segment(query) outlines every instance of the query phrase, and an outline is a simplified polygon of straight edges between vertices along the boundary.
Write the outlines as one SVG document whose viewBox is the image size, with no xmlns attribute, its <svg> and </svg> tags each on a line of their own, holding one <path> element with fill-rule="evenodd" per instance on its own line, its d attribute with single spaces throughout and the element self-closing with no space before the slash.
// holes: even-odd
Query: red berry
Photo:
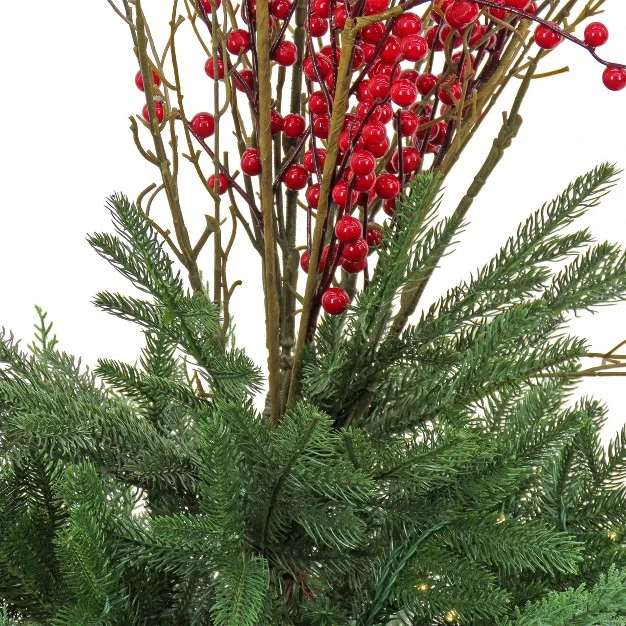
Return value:
<svg viewBox="0 0 626 626">
<path fill-rule="evenodd" d="M 401 184 L 397 177 L 390 174 L 382 174 L 376 179 L 375 190 L 377 196 L 384 200 L 394 199 L 399 193 L 401 188 Z"/>
<path fill-rule="evenodd" d="M 416 171 L 419 165 L 421 158 L 419 150 L 411 146 L 407 146 L 403 148 L 402 154 L 403 170 L 405 174 Z M 399 153 L 396 149 L 392 157 L 392 164 L 396 171 L 399 171 Z"/>
<path fill-rule="evenodd" d="M 403 79 L 408 80 L 416 84 L 416 82 L 419 77 L 419 72 L 412 68 L 408 68 L 401 71 L 397 79 Z"/>
<path fill-rule="evenodd" d="M 346 272 L 351 273 L 358 273 L 364 270 L 367 265 L 367 258 L 364 258 L 360 261 L 356 262 L 352 262 L 342 257 L 340 261 L 342 267 Z"/>
<path fill-rule="evenodd" d="M 342 152 L 345 152 L 351 149 L 360 149 L 364 147 L 365 143 L 361 136 L 359 137 L 355 144 L 354 139 L 354 133 L 347 130 L 343 130 L 340 135 L 339 140 L 339 147 Z"/>
<path fill-rule="evenodd" d="M 322 91 L 316 91 L 311 93 L 308 99 L 309 106 L 309 110 L 315 115 L 323 115 L 328 113 L 328 108 L 326 100 Z"/>
<path fill-rule="evenodd" d="M 390 76 L 380 75 L 375 75 L 369 80 L 368 89 L 371 95 L 375 99 L 381 99 L 385 98 L 389 94 L 389 90 L 391 82 Z"/>
<path fill-rule="evenodd" d="M 380 59 L 386 63 L 393 64 L 400 60 L 402 55 L 401 40 L 397 37 L 393 35 L 388 35 L 379 53 Z"/>
<path fill-rule="evenodd" d="M 379 43 L 380 39 L 384 36 L 385 30 L 385 25 L 381 22 L 376 22 L 364 27 L 361 31 L 361 36 L 362 40 L 366 43 L 375 45 Z"/>
<path fill-rule="evenodd" d="M 335 203 L 341 207 L 345 207 L 354 205 L 358 199 L 358 195 L 356 191 L 352 190 L 349 199 L 348 196 L 349 184 L 344 181 L 338 181 L 334 186 L 332 192 L 332 198 Z"/>
<path fill-rule="evenodd" d="M 360 45 L 361 50 L 363 51 L 364 57 L 364 62 L 369 62 L 374 56 L 376 49 L 376 45 L 363 42 Z"/>
<path fill-rule="evenodd" d="M 140 69 L 137 73 L 135 77 L 135 84 L 139 90 L 144 91 L 144 86 L 143 77 Z M 161 80 L 157 73 L 153 70 L 151 71 L 152 75 L 153 85 L 160 86 L 161 84 Z"/>
<path fill-rule="evenodd" d="M 316 171 L 314 158 L 312 150 L 309 150 L 304 153 L 303 158 L 303 164 L 308 171 L 312 173 Z M 323 148 L 317 148 L 316 151 L 320 169 L 323 169 L 325 161 L 326 155 L 326 150 Z"/>
<path fill-rule="evenodd" d="M 162 122 L 164 118 L 164 109 L 162 101 L 154 101 L 155 108 L 155 112 L 158 122 Z M 142 115 L 146 121 L 149 121 L 149 110 L 147 104 L 144 104 L 142 111 Z"/>
<path fill-rule="evenodd" d="M 381 244 L 384 238 L 383 230 L 381 226 L 375 222 L 370 222 L 367 224 L 366 235 L 366 240 L 369 247 L 376 247 Z"/>
<path fill-rule="evenodd" d="M 309 25 L 310 31 L 311 36 L 316 37 L 322 37 L 328 31 L 329 27 L 328 20 L 322 18 L 315 15 L 310 17 Z"/>
<path fill-rule="evenodd" d="M 209 57 L 204 66 L 205 72 L 210 78 L 215 79 L 215 61 L 213 57 Z M 224 69 L 225 71 L 224 61 L 221 59 L 217 59 L 218 79 L 224 79 Z"/>
<path fill-rule="evenodd" d="M 329 57 L 318 52 L 315 56 L 315 58 L 320 77 L 323 78 L 327 77 L 332 71 L 332 65 Z M 310 56 L 304 59 L 302 66 L 302 70 L 308 79 L 315 82 L 319 82 L 318 77 L 313 59 Z"/>
<path fill-rule="evenodd" d="M 300 136 L 304 133 L 306 126 L 305 118 L 297 113 L 289 113 L 283 119 L 283 130 L 284 134 L 291 138 L 296 138 Z"/>
<path fill-rule="evenodd" d="M 292 4 L 289 0 L 272 0 L 269 6 L 270 14 L 274 17 L 282 20 L 286 19 L 289 15 Z"/>
<path fill-rule="evenodd" d="M 249 176 L 254 176 L 260 174 L 261 170 L 261 163 L 259 151 L 257 148 L 248 148 L 243 153 L 241 159 L 241 168 L 244 173 Z"/>
<path fill-rule="evenodd" d="M 367 145 L 371 145 L 380 144 L 387 136 L 385 126 L 382 122 L 377 121 L 373 121 L 365 124 L 362 131 L 362 136 Z"/>
<path fill-rule="evenodd" d="M 426 95 L 432 91 L 438 81 L 437 76 L 431 73 L 424 73 L 419 76 L 416 82 L 416 86 L 418 91 L 421 95 Z"/>
<path fill-rule="evenodd" d="M 538 46 L 545 49 L 553 49 L 559 45 L 563 38 L 561 34 L 543 25 L 538 25 L 534 34 L 534 39 Z M 558 28 L 558 25 L 554 22 L 548 22 L 553 26 Z"/>
<path fill-rule="evenodd" d="M 390 90 L 390 95 L 393 102 L 399 106 L 406 107 L 415 102 L 418 94 L 416 85 L 412 82 L 404 79 L 400 79 L 392 84 Z"/>
<path fill-rule="evenodd" d="M 344 216 L 338 220 L 335 226 L 335 233 L 338 240 L 342 243 L 350 243 L 354 242 L 361 237 L 363 229 L 360 221 L 356 217 L 350 216 Z"/>
<path fill-rule="evenodd" d="M 353 153 L 350 159 L 350 166 L 354 173 L 359 176 L 363 176 L 372 172 L 376 165 L 376 160 L 372 153 L 366 150 L 358 150 Z"/>
<path fill-rule="evenodd" d="M 201 0 L 201 3 L 205 11 L 210 14 L 214 5 L 218 9 L 221 5 L 221 0 Z"/>
<path fill-rule="evenodd" d="M 509 12 L 502 8 L 494 8 L 489 8 L 489 14 L 497 19 L 504 20 Z M 498 4 L 506 4 L 505 0 L 493 0 Z"/>
<path fill-rule="evenodd" d="M 444 45 L 438 36 L 439 32 L 439 28 L 436 24 L 424 32 L 424 37 L 427 42 L 429 48 L 438 51 L 443 50 Z"/>
<path fill-rule="evenodd" d="M 452 105 L 457 103 L 462 96 L 462 85 L 457 81 L 455 81 L 443 84 L 438 91 L 438 96 L 441 102 L 447 105 Z"/>
<path fill-rule="evenodd" d="M 347 17 L 347 12 L 345 6 L 340 6 L 335 9 L 334 14 L 334 21 L 338 29 L 344 29 Z"/>
<path fill-rule="evenodd" d="M 393 217 L 393 216 L 395 212 L 395 199 L 390 199 L 392 200 L 385 200 L 383 203 L 383 210 L 388 217 Z"/>
<path fill-rule="evenodd" d="M 354 182 L 353 187 L 357 192 L 361 192 L 370 191 L 374 187 L 376 180 L 376 173 L 373 171 L 368 174 L 359 176 L 352 174 Z"/>
<path fill-rule="evenodd" d="M 417 14 L 409 12 L 405 12 L 397 18 L 392 31 L 398 37 L 403 38 L 412 34 L 419 34 L 422 29 L 422 21 Z"/>
<path fill-rule="evenodd" d="M 368 10 L 372 11 L 371 15 L 372 14 L 380 13 L 381 12 L 388 8 L 390 3 L 389 0 L 366 0 L 365 6 Z"/>
<path fill-rule="evenodd" d="M 216 178 L 214 174 L 209 177 L 207 182 L 209 187 L 215 191 L 220 195 L 225 193 L 229 187 L 229 182 L 224 174 L 220 173 L 218 180 L 218 188 L 216 191 L 215 181 L 216 183 Z"/>
<path fill-rule="evenodd" d="M 313 0 L 312 5 L 312 9 L 314 13 L 318 16 L 322 18 L 326 18 L 326 19 L 330 17 L 330 4 L 329 0 Z"/>
<path fill-rule="evenodd" d="M 459 29 L 464 28 L 478 19 L 480 12 L 480 7 L 475 2 L 461 1 L 455 1 L 445 10 L 445 20 L 451 27 Z"/>
<path fill-rule="evenodd" d="M 329 314 L 335 315 L 343 313 L 349 304 L 350 300 L 346 291 L 342 288 L 330 287 L 323 293 L 321 302 L 324 310 Z"/>
<path fill-rule="evenodd" d="M 603 73 L 603 83 L 610 91 L 620 91 L 626 87 L 626 69 L 614 66 L 610 66 L 605 69 Z"/>
<path fill-rule="evenodd" d="M 306 187 L 308 179 L 308 173 L 305 167 L 299 164 L 294 164 L 289 167 L 283 175 L 283 181 L 286 187 L 291 190 L 300 190 Z"/>
<path fill-rule="evenodd" d="M 272 110 L 270 114 L 271 118 L 271 135 L 275 135 L 283 129 L 283 118 L 279 112 Z"/>
<path fill-rule="evenodd" d="M 246 91 L 244 84 L 252 92 L 254 88 L 254 76 L 252 70 L 246 68 L 239 70 L 240 81 L 236 76 L 234 83 L 237 90 L 244 92 Z"/>
<path fill-rule="evenodd" d="M 386 136 L 383 141 L 379 144 L 373 145 L 368 145 L 368 149 L 376 158 L 380 158 L 386 154 L 389 149 L 390 141 Z"/>
<path fill-rule="evenodd" d="M 326 245 L 323 249 L 318 263 L 318 273 L 322 273 L 324 270 L 326 265 L 330 250 L 330 246 Z M 300 265 L 302 269 L 305 273 L 308 273 L 309 267 L 309 262 L 310 256 L 308 251 L 304 251 L 300 259 Z M 337 244 L 335 247 L 335 251 L 339 250 Z"/>
<path fill-rule="evenodd" d="M 319 202 L 320 196 L 320 185 L 316 183 L 308 187 L 305 193 L 305 197 L 309 206 L 313 208 L 317 208 Z"/>
<path fill-rule="evenodd" d="M 343 258 L 351 262 L 359 262 L 367 256 L 368 250 L 368 246 L 366 240 L 362 237 L 360 237 L 352 242 L 344 245 L 342 253 Z"/>
<path fill-rule="evenodd" d="M 505 0 L 505 4 L 509 6 L 523 11 L 528 9 L 529 5 L 531 4 L 531 0 Z"/>
<path fill-rule="evenodd" d="M 323 139 L 327 139 L 329 135 L 330 127 L 330 117 L 327 115 L 316 116 L 313 120 L 313 134 L 317 137 Z"/>
<path fill-rule="evenodd" d="M 380 116 L 380 120 L 383 124 L 387 124 L 393 117 L 393 110 L 392 106 L 390 102 L 385 102 L 379 106 Z"/>
<path fill-rule="evenodd" d="M 352 67 L 353 72 L 360 67 L 364 63 L 365 59 L 365 54 L 361 46 L 357 44 L 353 47 L 354 53 Z"/>
<path fill-rule="evenodd" d="M 609 32 L 606 26 L 600 22 L 594 22 L 587 25 L 584 32 L 584 39 L 587 44 L 596 47 L 600 46 L 606 43 L 609 36 Z"/>
<path fill-rule="evenodd" d="M 212 114 L 205 112 L 200 112 L 193 117 L 189 124 L 190 129 L 197 135 L 202 138 L 205 139 L 213 135 L 215 128 L 215 120 Z"/>
<path fill-rule="evenodd" d="M 302 270 L 306 273 L 308 273 L 309 267 L 309 253 L 306 249 L 302 254 L 300 258 L 300 266 Z"/>
<path fill-rule="evenodd" d="M 285 66 L 290 66 L 296 63 L 297 57 L 297 49 L 295 44 L 291 41 L 281 40 L 278 44 L 274 52 L 273 59 L 279 64 Z"/>
<path fill-rule="evenodd" d="M 418 125 L 418 118 L 416 114 L 411 111 L 401 111 L 400 116 L 400 131 L 403 136 L 408 136 L 413 135 L 417 131 Z M 397 126 L 397 122 L 394 121 L 394 125 Z"/>
<path fill-rule="evenodd" d="M 228 33 L 226 40 L 226 48 L 231 54 L 238 55 L 246 52 L 250 50 L 250 36 L 247 30 L 241 29 L 235 29 Z"/>
</svg>

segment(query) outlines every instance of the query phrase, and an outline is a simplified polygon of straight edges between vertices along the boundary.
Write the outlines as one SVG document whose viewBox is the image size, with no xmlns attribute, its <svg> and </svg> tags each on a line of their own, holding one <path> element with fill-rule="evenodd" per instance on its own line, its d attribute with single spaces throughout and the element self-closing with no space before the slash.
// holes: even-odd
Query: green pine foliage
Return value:
<svg viewBox="0 0 626 626">
<path fill-rule="evenodd" d="M 626 626 L 626 427 L 606 447 L 599 441 L 607 410 L 593 398 L 573 399 L 580 360 L 589 352 L 585 340 L 567 333 L 570 316 L 626 297 L 626 256 L 618 245 L 593 242 L 590 232 L 571 228 L 575 220 L 597 204 L 615 181 L 616 168 L 605 164 L 582 176 L 523 223 L 492 260 L 441 297 L 400 334 L 392 330 L 394 308 L 407 284 L 417 289 L 464 228 L 457 219 L 439 220 L 439 181 L 427 174 L 417 177 L 398 204 L 397 220 L 387 228 L 376 271 L 346 315 L 323 320 L 305 355 L 301 399 L 273 426 L 253 406 L 261 385 L 261 373 L 240 349 L 225 345 L 220 333 L 220 312 L 205 294 L 189 295 L 149 223 L 123 195 L 109 201 L 116 233 L 90 236 L 91 246 L 142 293 L 141 297 L 101 292 L 94 299 L 100 308 L 141 326 L 146 344 L 135 365 L 103 358 L 93 373 L 63 351 L 40 307 L 35 338 L 25 351 L 6 330 L 0 337 L 0 625 L 319 626 L 433 626 L 451 623 L 472 626 Z"/>
</svg>

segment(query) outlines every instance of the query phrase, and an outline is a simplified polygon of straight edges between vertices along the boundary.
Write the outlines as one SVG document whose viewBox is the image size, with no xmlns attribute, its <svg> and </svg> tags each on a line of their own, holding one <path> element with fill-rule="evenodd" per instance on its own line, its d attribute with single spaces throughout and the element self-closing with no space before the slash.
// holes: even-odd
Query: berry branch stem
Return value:
<svg viewBox="0 0 626 626">
<path fill-rule="evenodd" d="M 153 139 L 158 164 L 171 213 L 175 232 L 181 252 L 185 260 L 184 264 L 187 271 L 192 289 L 196 292 L 203 292 L 203 287 L 197 263 L 193 258 L 191 243 L 182 212 L 176 182 L 171 173 L 170 164 L 160 132 L 156 114 L 154 96 L 152 86 L 152 72 L 147 51 L 147 41 L 145 21 L 140 0 L 135 0 L 135 25 L 137 36 L 137 46 L 136 50 L 145 87 L 146 101 L 150 119 L 149 126 Z"/>
<path fill-rule="evenodd" d="M 271 99 L 271 75 L 269 29 L 269 13 L 268 0 L 257 0 L 257 43 L 259 115 L 258 137 L 261 162 L 261 212 L 263 217 L 264 235 L 264 253 L 263 260 L 265 284 L 266 343 L 268 354 L 270 416 L 272 423 L 277 424 L 281 416 L 280 373 L 280 347 L 279 343 L 280 303 L 276 267 L 277 263 L 276 252 L 275 224 L 273 204 L 272 173 Z"/>
</svg>

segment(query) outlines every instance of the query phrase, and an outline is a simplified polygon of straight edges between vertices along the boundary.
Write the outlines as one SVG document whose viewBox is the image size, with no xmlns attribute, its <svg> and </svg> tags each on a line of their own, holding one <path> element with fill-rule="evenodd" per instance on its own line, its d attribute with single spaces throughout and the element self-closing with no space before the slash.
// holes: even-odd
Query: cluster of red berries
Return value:
<svg viewBox="0 0 626 626">
<path fill-rule="evenodd" d="M 492 0 L 503 7 L 481 7 L 479 2 L 456 0 L 433 0 L 426 24 L 415 12 L 407 11 L 390 20 L 373 22 L 359 31 L 352 55 L 351 70 L 353 74 L 349 105 L 339 140 L 339 155 L 328 200 L 336 205 L 334 224 L 330 224 L 318 268 L 326 287 L 320 298 L 323 308 L 330 313 L 342 313 L 350 301 L 345 291 L 329 285 L 338 266 L 350 274 L 366 270 L 369 250 L 382 242 L 382 228 L 371 220 L 379 205 L 392 218 L 396 199 L 402 188 L 420 168 L 427 154 L 438 155 L 449 144 L 454 127 L 445 121 L 445 110 L 462 108 L 471 85 L 478 80 L 479 68 L 498 44 L 502 20 L 517 19 L 514 14 L 522 10 L 530 18 L 537 12 L 537 3 L 531 0 Z M 326 149 L 320 146 L 329 137 L 337 71 L 342 51 L 335 41 L 321 41 L 317 49 L 312 40 L 343 29 L 349 16 L 354 17 L 354 7 L 344 0 L 310 0 L 304 26 L 306 34 L 305 57 L 300 60 L 307 87 L 307 117 L 294 112 L 283 116 L 278 110 L 271 111 L 271 133 L 297 141 L 302 150 L 292 153 L 280 169 L 281 182 L 288 190 L 303 191 L 305 203 L 312 211 L 319 206 Z M 241 11 L 246 27 L 226 32 L 224 44 L 230 58 L 210 57 L 203 68 L 209 77 L 220 81 L 233 66 L 234 87 L 248 96 L 252 109 L 256 102 L 256 76 L 250 67 L 254 67 L 254 39 L 256 12 L 255 0 L 244 0 Z M 298 62 L 296 44 L 283 37 L 295 11 L 295 0 L 269 0 L 272 61 L 287 68 Z M 534 40 L 541 48 L 554 49 L 564 38 L 557 24 L 540 21 L 534 32 Z M 204 112 L 196 114 L 188 125 L 197 138 L 206 139 L 214 133 L 215 121 L 211 114 Z M 592 50 L 608 41 L 608 29 L 596 21 L 585 28 L 583 44 Z M 249 147 L 242 153 L 241 169 L 245 176 L 258 176 L 261 171 L 261 158 L 257 147 Z M 608 65 L 602 79 L 609 90 L 626 88 L 626 69 Z M 364 0 L 361 15 L 375 15 L 389 8 L 390 0 Z M 229 189 L 229 179 L 222 174 L 208 178 L 208 185 L 220 195 Z M 198 0 L 206 14 L 221 5 L 221 0 Z M 445 51 L 442 72 L 434 72 L 435 52 Z M 310 250 L 302 253 L 301 268 L 307 273 Z M 157 119 L 163 120 L 163 104 L 155 101 Z M 140 90 L 144 86 L 139 72 L 136 82 Z M 352 216 L 359 206 L 362 219 Z M 158 75 L 153 75 L 155 85 L 161 84 Z"/>
</svg>

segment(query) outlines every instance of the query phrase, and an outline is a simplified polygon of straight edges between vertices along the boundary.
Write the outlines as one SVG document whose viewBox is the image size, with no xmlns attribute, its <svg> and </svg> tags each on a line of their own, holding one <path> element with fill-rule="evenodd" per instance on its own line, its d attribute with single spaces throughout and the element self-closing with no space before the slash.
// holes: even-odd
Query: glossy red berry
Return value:
<svg viewBox="0 0 626 626">
<path fill-rule="evenodd" d="M 414 134 L 417 130 L 418 126 L 418 118 L 416 114 L 411 111 L 401 111 L 400 116 L 400 131 L 403 136 L 410 136 Z M 396 121 L 393 125 L 397 126 Z"/>
<path fill-rule="evenodd" d="M 596 47 L 603 45 L 607 42 L 609 35 L 608 27 L 600 22 L 594 22 L 587 25 L 584 32 L 584 39 L 586 44 Z"/>
<path fill-rule="evenodd" d="M 241 168 L 244 173 L 249 176 L 254 176 L 260 174 L 261 170 L 261 163 L 259 151 L 257 148 L 248 148 L 243 153 L 241 159 Z"/>
<path fill-rule="evenodd" d="M 389 149 L 390 145 L 390 141 L 386 136 L 381 143 L 373 145 L 369 144 L 367 149 L 377 158 L 381 158 L 386 154 Z"/>
<path fill-rule="evenodd" d="M 292 3 L 288 0 L 272 0 L 269 5 L 270 14 L 277 19 L 285 20 L 288 17 L 292 6 Z"/>
<path fill-rule="evenodd" d="M 326 19 L 330 17 L 330 0 L 313 0 L 311 7 L 314 13 L 318 16 Z"/>
<path fill-rule="evenodd" d="M 419 76 L 416 82 L 416 86 L 418 91 L 421 95 L 426 95 L 432 91 L 438 81 L 437 76 L 431 73 L 424 73 Z"/>
<path fill-rule="evenodd" d="M 534 35 L 534 39 L 538 46 L 544 49 L 553 49 L 559 45 L 563 39 L 562 35 L 546 26 L 539 24 L 535 30 Z M 558 28 L 558 25 L 554 22 L 550 22 L 551 25 Z"/>
<path fill-rule="evenodd" d="M 400 80 L 396 81 L 391 85 L 390 92 L 391 100 L 399 106 L 406 107 L 414 103 L 417 98 L 418 93 L 416 85 L 412 82 L 401 78 Z"/>
<path fill-rule="evenodd" d="M 206 73 L 210 78 L 215 79 L 215 61 L 213 57 L 209 57 L 206 62 L 204 68 Z M 221 59 L 217 59 L 218 79 L 223 79 L 225 70 L 224 61 Z"/>
<path fill-rule="evenodd" d="M 365 6 L 367 10 L 371 11 L 370 15 L 373 14 L 379 13 L 383 11 L 389 7 L 390 1 L 388 0 L 366 0 Z"/>
<path fill-rule="evenodd" d="M 394 217 L 393 216 L 395 212 L 395 199 L 391 199 L 389 200 L 385 200 L 383 203 L 383 209 L 384 213 L 390 217 Z"/>
<path fill-rule="evenodd" d="M 291 190 L 300 190 L 306 187 L 308 179 L 308 173 L 305 167 L 299 164 L 294 164 L 289 167 L 283 175 L 283 181 L 286 187 Z"/>
<path fill-rule="evenodd" d="M 405 146 L 402 151 L 402 156 L 403 170 L 405 174 L 416 171 L 419 165 L 421 158 L 419 150 L 411 146 Z M 399 171 L 399 153 L 397 150 L 392 157 L 392 163 L 396 171 Z"/>
<path fill-rule="evenodd" d="M 349 189 L 349 184 L 344 181 L 339 181 L 334 185 L 331 196 L 334 202 L 341 207 L 349 207 L 354 205 L 358 199 L 358 195 L 356 191 L 352 190 L 349 197 L 348 193 Z"/>
<path fill-rule="evenodd" d="M 397 37 L 393 35 L 388 35 L 379 53 L 380 59 L 385 63 L 393 64 L 400 60 L 402 55 L 401 40 Z"/>
<path fill-rule="evenodd" d="M 322 91 L 316 91 L 311 93 L 308 99 L 309 106 L 309 110 L 315 115 L 323 115 L 328 113 L 328 108 L 326 99 Z"/>
<path fill-rule="evenodd" d="M 217 7 L 218 9 L 221 5 L 221 0 L 201 0 L 201 3 L 204 9 L 208 14 L 212 13 L 213 6 Z"/>
<path fill-rule="evenodd" d="M 162 101 L 155 101 L 154 106 L 155 104 L 155 112 L 158 122 L 162 122 L 164 118 L 164 109 Z M 146 121 L 149 121 L 149 110 L 147 104 L 144 104 L 142 111 L 142 115 Z"/>
<path fill-rule="evenodd" d="M 505 10 L 506 9 L 493 7 L 489 9 L 489 14 L 495 18 L 500 20 L 504 20 L 509 12 Z M 500 4 L 506 4 L 505 0 L 494 0 L 495 3 Z"/>
<path fill-rule="evenodd" d="M 335 226 L 335 233 L 338 240 L 342 243 L 351 243 L 362 237 L 362 231 L 363 231 L 361 222 L 356 217 L 350 216 L 344 216 L 338 220 Z"/>
<path fill-rule="evenodd" d="M 605 86 L 612 91 L 620 91 L 626 87 L 626 69 L 613 66 L 609 66 L 604 70 L 602 79 Z"/>
<path fill-rule="evenodd" d="M 254 76 L 252 70 L 245 68 L 238 71 L 240 77 L 235 76 L 234 82 L 236 89 L 242 92 L 247 91 L 243 84 L 252 92 L 254 88 Z"/>
<path fill-rule="evenodd" d="M 297 50 L 296 46 L 292 41 L 283 40 L 278 43 L 274 52 L 273 59 L 279 64 L 285 66 L 291 66 L 297 61 Z"/>
<path fill-rule="evenodd" d="M 356 175 L 361 176 L 367 175 L 373 171 L 376 165 L 376 160 L 372 153 L 366 150 L 357 150 L 352 155 L 350 159 L 350 166 L 352 170 Z"/>
<path fill-rule="evenodd" d="M 345 311 L 349 304 L 350 300 L 346 291 L 342 288 L 330 287 L 323 293 L 321 302 L 322 306 L 326 313 L 334 315 L 341 314 Z"/>
<path fill-rule="evenodd" d="M 375 75 L 369 80 L 368 89 L 371 95 L 375 99 L 382 99 L 386 97 L 389 93 L 389 89 L 391 84 L 391 80 L 389 76 L 381 75 Z"/>
<path fill-rule="evenodd" d="M 313 208 L 317 208 L 319 202 L 320 196 L 320 185 L 316 183 L 308 187 L 305 193 L 305 197 L 308 205 Z"/>
<path fill-rule="evenodd" d="M 443 50 L 444 46 L 439 37 L 440 31 L 439 26 L 435 25 L 425 31 L 423 35 L 427 42 L 429 48 L 438 51 Z"/>
<path fill-rule="evenodd" d="M 382 227 L 378 223 L 374 222 L 370 222 L 367 224 L 366 235 L 366 240 L 369 247 L 375 247 L 379 246 L 382 242 L 384 238 L 384 233 Z"/>
<path fill-rule="evenodd" d="M 480 8 L 478 4 L 474 2 L 464 1 L 455 1 L 445 10 L 445 21 L 453 28 L 462 29 L 474 22 L 478 19 L 480 12 Z"/>
<path fill-rule="evenodd" d="M 243 29 L 236 29 L 229 32 L 226 38 L 226 48 L 231 54 L 238 55 L 246 52 L 250 50 L 250 37 L 249 32 Z"/>
<path fill-rule="evenodd" d="M 353 172 L 354 179 L 353 188 L 358 192 L 364 192 L 372 190 L 375 184 L 376 180 L 376 173 L 373 171 L 368 174 L 359 176 L 354 176 Z"/>
<path fill-rule="evenodd" d="M 296 138 L 300 136 L 304 133 L 306 126 L 305 118 L 297 113 L 288 113 L 283 119 L 283 130 L 284 134 L 291 138 Z"/>
<path fill-rule="evenodd" d="M 303 164 L 308 171 L 312 173 L 316 172 L 313 150 L 309 150 L 304 153 L 303 158 Z M 323 148 L 317 148 L 316 151 L 320 169 L 324 170 L 323 169 L 325 161 L 326 155 L 326 150 Z"/>
<path fill-rule="evenodd" d="M 367 258 L 363 258 L 361 261 L 355 262 L 349 261 L 342 256 L 340 261 L 342 267 L 346 272 L 355 274 L 360 272 L 364 270 L 367 265 Z"/>
<path fill-rule="evenodd" d="M 351 262 L 359 262 L 367 256 L 368 250 L 368 246 L 366 240 L 362 237 L 360 237 L 352 242 L 344 245 L 342 253 L 343 258 Z"/>
<path fill-rule="evenodd" d="M 325 35 L 329 28 L 329 24 L 328 20 L 322 18 L 315 15 L 310 17 L 309 26 L 309 31 L 312 37 L 321 37 Z"/>
<path fill-rule="evenodd" d="M 189 126 L 193 133 L 204 139 L 208 138 L 214 134 L 215 126 L 215 119 L 213 115 L 207 112 L 200 112 L 193 117 L 189 123 Z"/>
<path fill-rule="evenodd" d="M 224 194 L 228 190 L 229 186 L 229 182 L 224 174 L 220 173 L 218 180 L 218 187 L 216 190 L 216 178 L 214 174 L 209 177 L 207 182 L 209 187 L 215 191 L 220 195 Z"/>
<path fill-rule="evenodd" d="M 405 12 L 397 18 L 392 31 L 397 37 L 403 38 L 412 34 L 419 34 L 422 29 L 422 20 L 417 14 L 409 12 Z"/>
<path fill-rule="evenodd" d="M 387 136 L 385 125 L 379 121 L 373 121 L 365 124 L 362 131 L 362 136 L 367 145 L 376 145 L 381 143 Z"/>
<path fill-rule="evenodd" d="M 313 120 L 313 134 L 317 137 L 323 139 L 327 139 L 329 135 L 330 127 L 330 117 L 327 115 L 316 116 Z"/>
<path fill-rule="evenodd" d="M 380 39 L 384 36 L 385 30 L 385 25 L 381 22 L 376 22 L 364 27 L 361 31 L 361 36 L 362 40 L 366 43 L 375 45 L 379 43 Z"/>
<path fill-rule="evenodd" d="M 145 86 L 144 85 L 143 77 L 141 71 L 138 71 L 135 77 L 135 84 L 139 90 L 144 91 Z M 161 80 L 157 73 L 153 70 L 151 71 L 152 75 L 153 85 L 160 86 L 161 84 Z"/>
<path fill-rule="evenodd" d="M 280 132 L 283 128 L 283 118 L 279 112 L 272 110 L 270 114 L 270 118 L 271 134 L 275 135 Z"/>
<path fill-rule="evenodd" d="M 336 8 L 333 15 L 335 23 L 338 29 L 344 29 L 347 17 L 347 12 L 345 6 L 341 5 Z"/>
<path fill-rule="evenodd" d="M 418 34 L 410 34 L 403 38 L 401 42 L 401 50 L 403 59 L 410 61 L 420 61 L 426 57 L 429 49 L 428 44 L 425 38 Z"/>
<path fill-rule="evenodd" d="M 312 58 L 310 57 L 305 58 L 302 64 L 302 69 L 307 78 L 312 81 L 318 82 L 318 72 L 319 70 L 319 75 L 322 79 L 328 76 L 332 70 L 332 65 L 329 57 L 320 53 L 315 55 L 315 65 Z M 316 69 L 316 64 L 317 66 L 317 72 Z"/>
<path fill-rule="evenodd" d="M 433 3 L 433 8 L 429 14 L 436 23 L 440 23 L 443 19 L 446 11 L 448 7 L 452 4 L 454 0 L 436 0 Z"/>
<path fill-rule="evenodd" d="M 397 177 L 391 174 L 382 174 L 376 179 L 375 190 L 378 197 L 384 200 L 394 199 L 399 193 L 401 188 L 401 184 Z"/>
<path fill-rule="evenodd" d="M 456 104 L 462 96 L 462 85 L 457 81 L 452 81 L 441 86 L 438 91 L 438 97 L 443 104 L 450 105 Z"/>
</svg>

